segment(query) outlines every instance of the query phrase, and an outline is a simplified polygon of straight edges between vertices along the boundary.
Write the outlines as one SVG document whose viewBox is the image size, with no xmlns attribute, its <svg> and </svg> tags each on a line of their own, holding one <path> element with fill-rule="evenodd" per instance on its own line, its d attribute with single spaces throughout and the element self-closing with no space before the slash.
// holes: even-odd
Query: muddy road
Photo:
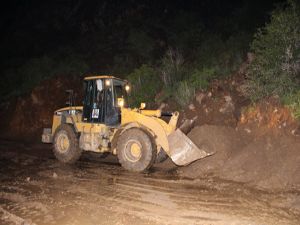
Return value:
<svg viewBox="0 0 300 225">
<path fill-rule="evenodd" d="M 290 204 L 296 196 L 299 197 L 300 193 L 294 192 L 268 192 L 251 189 L 244 185 L 232 182 L 218 180 L 210 177 L 196 180 L 181 179 L 176 175 L 176 171 L 161 167 L 156 167 L 147 174 L 130 173 L 123 170 L 114 158 L 110 157 L 103 159 L 86 153 L 79 162 L 71 166 L 62 165 L 52 156 L 50 146 L 40 145 L 25 145 L 21 143 L 16 143 L 1 141 L 0 167 L 1 171 L 0 198 L 0 224 L 55 224 L 59 225 L 74 224 L 82 225 L 93 224 L 226 224 L 300 224 L 300 212 L 292 208 Z"/>
</svg>

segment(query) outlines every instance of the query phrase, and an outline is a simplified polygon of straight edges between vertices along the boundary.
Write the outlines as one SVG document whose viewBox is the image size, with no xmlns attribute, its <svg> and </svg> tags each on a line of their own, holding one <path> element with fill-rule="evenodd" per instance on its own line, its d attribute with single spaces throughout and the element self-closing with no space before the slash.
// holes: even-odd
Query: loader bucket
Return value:
<svg viewBox="0 0 300 225">
<path fill-rule="evenodd" d="M 168 136 L 169 148 L 170 149 L 169 154 L 168 154 L 174 163 L 179 166 L 184 166 L 189 164 L 197 160 L 211 155 L 215 153 L 210 151 L 212 150 L 203 148 L 199 149 L 180 129 L 177 129 Z"/>
</svg>

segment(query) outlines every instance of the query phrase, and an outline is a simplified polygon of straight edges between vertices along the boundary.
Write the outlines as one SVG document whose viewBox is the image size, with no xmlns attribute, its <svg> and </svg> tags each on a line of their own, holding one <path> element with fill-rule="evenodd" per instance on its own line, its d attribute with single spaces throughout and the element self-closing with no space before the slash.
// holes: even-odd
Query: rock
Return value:
<svg viewBox="0 0 300 225">
<path fill-rule="evenodd" d="M 224 96 L 225 101 L 228 102 L 232 102 L 232 100 L 231 96 L 227 95 L 229 96 Z"/>
<path fill-rule="evenodd" d="M 196 100 L 199 104 L 200 106 L 202 102 L 205 97 L 205 94 L 203 93 L 201 93 L 196 96 Z"/>
<path fill-rule="evenodd" d="M 29 220 L 25 220 L 20 224 L 23 225 L 35 225 L 37 224 L 33 223 L 31 219 L 27 219 Z"/>
<path fill-rule="evenodd" d="M 54 179 L 58 178 L 58 176 L 54 171 L 53 176 Z"/>
<path fill-rule="evenodd" d="M 27 182 L 30 182 L 30 179 L 32 178 L 28 177 L 26 179 Z"/>
<path fill-rule="evenodd" d="M 299 127 L 291 131 L 292 135 L 296 136 L 300 136 L 300 125 Z"/>
<path fill-rule="evenodd" d="M 248 133 L 251 133 L 251 130 L 247 128 L 243 129 Z"/>
<path fill-rule="evenodd" d="M 210 97 L 212 97 L 212 92 L 208 92 L 207 96 Z"/>
<path fill-rule="evenodd" d="M 35 93 L 31 93 L 31 99 L 33 104 L 38 104 L 39 102 L 38 98 Z"/>
<path fill-rule="evenodd" d="M 191 110 L 194 111 L 195 109 L 195 105 L 193 104 L 191 104 L 187 107 Z"/>
<path fill-rule="evenodd" d="M 239 96 L 247 96 L 249 95 L 249 91 L 250 87 L 249 89 L 249 84 L 242 84 L 236 87 L 236 90 L 239 94 Z"/>
<path fill-rule="evenodd" d="M 235 107 L 232 101 L 232 100 L 231 96 L 224 96 L 225 102 L 225 104 L 218 110 L 222 113 L 230 113 L 234 111 L 235 109 Z"/>
</svg>

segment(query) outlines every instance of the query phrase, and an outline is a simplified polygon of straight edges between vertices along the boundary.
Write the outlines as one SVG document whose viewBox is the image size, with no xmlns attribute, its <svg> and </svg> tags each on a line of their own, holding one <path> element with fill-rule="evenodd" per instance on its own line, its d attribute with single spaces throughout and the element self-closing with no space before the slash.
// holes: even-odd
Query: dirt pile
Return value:
<svg viewBox="0 0 300 225">
<path fill-rule="evenodd" d="M 272 134 L 274 135 L 267 135 L 254 140 L 248 145 L 235 154 L 231 158 L 222 169 L 220 175 L 226 179 L 233 179 L 237 181 L 244 182 L 266 188 L 292 189 L 300 188 L 300 140 L 291 136 Z"/>
<path fill-rule="evenodd" d="M 82 93 L 82 83 L 81 78 L 69 77 L 63 76 L 65 77 L 56 77 L 44 81 L 30 92 L 32 93 L 25 96 L 18 97 L 15 101 L 11 101 L 9 108 L 3 111 L 1 117 L 2 122 L 1 127 L 1 136 L 9 138 L 26 138 L 35 139 L 40 138 L 43 127 L 51 127 L 53 112 L 57 109 L 66 106 L 66 102 L 68 98 L 68 95 L 65 91 L 69 89 L 73 89 L 77 93 L 81 95 Z M 77 105 L 80 98 L 81 100 L 81 96 L 77 96 Z"/>
<path fill-rule="evenodd" d="M 229 158 L 233 155 L 237 153 L 240 148 L 245 145 L 244 140 L 239 137 L 239 133 L 234 130 L 233 128 L 229 127 L 209 125 L 195 127 L 187 136 L 200 148 L 209 149 L 210 152 L 215 152 L 215 154 L 203 159 L 196 163 L 192 164 L 187 168 L 182 168 L 189 176 L 205 175 L 218 172 L 218 170 L 224 166 Z"/>
<path fill-rule="evenodd" d="M 216 151 L 216 154 L 198 161 L 188 166 L 179 169 L 179 173 L 183 176 L 194 178 L 208 176 L 215 176 L 224 179 L 232 180 L 245 183 L 262 188 L 283 189 L 300 189 L 300 138 L 276 133 L 266 133 L 262 136 L 258 136 L 253 134 L 248 134 L 242 130 L 234 129 L 226 127 L 210 126 L 195 127 L 189 135 L 193 142 L 200 147 L 204 141 L 208 141 Z"/>
<path fill-rule="evenodd" d="M 198 92 L 193 101 L 182 113 L 181 120 L 196 118 L 195 123 L 196 126 L 188 135 L 195 144 L 200 147 L 207 146 L 216 151 L 216 154 L 195 162 L 188 166 L 179 168 L 178 173 L 186 177 L 193 178 L 210 176 L 214 176 L 224 179 L 247 183 L 253 186 L 270 189 L 274 188 L 283 189 L 300 189 L 300 123 L 292 115 L 291 110 L 281 104 L 279 98 L 274 97 L 261 100 L 261 101 L 253 105 L 247 96 L 247 85 L 245 73 L 247 65 L 246 63 L 237 74 L 222 80 L 214 80 L 206 92 Z"/>
<path fill-rule="evenodd" d="M 236 74 L 226 79 L 218 80 L 213 80 L 210 86 L 207 91 L 200 91 L 195 94 L 195 98 L 193 100 L 181 113 L 180 121 L 187 119 L 197 118 L 194 123 L 199 126 L 206 124 L 213 125 L 236 127 L 238 123 L 243 108 L 249 105 L 250 101 L 245 95 L 243 87 L 245 82 L 245 76 L 242 74 Z"/>
</svg>

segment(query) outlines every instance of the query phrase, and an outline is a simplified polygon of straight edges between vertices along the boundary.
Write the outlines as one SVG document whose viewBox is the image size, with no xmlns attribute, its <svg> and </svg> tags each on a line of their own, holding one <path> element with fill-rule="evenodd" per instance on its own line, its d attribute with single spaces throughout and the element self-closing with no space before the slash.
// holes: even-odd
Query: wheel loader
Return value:
<svg viewBox="0 0 300 225">
<path fill-rule="evenodd" d="M 203 158 L 212 154 L 204 149 L 199 149 L 177 126 L 179 112 L 170 113 L 159 110 L 147 110 L 145 103 L 141 103 L 140 108 L 132 108 L 128 107 L 128 98 L 131 87 L 127 81 L 111 76 L 101 75 L 103 76 L 89 76 L 84 78 L 84 97 L 82 106 L 75 106 L 71 105 L 54 111 L 52 128 L 44 128 L 42 136 L 42 143 L 53 143 L 53 151 L 56 158 L 63 163 L 74 163 L 79 159 L 83 151 L 90 151 L 100 153 L 110 153 L 117 156 L 120 163 L 126 170 L 138 172 L 144 171 L 150 168 L 156 160 L 157 156 L 162 155 L 168 155 L 174 163 L 179 166 L 184 166 L 196 160 Z M 161 117 L 170 117 L 167 123 Z"/>
</svg>

